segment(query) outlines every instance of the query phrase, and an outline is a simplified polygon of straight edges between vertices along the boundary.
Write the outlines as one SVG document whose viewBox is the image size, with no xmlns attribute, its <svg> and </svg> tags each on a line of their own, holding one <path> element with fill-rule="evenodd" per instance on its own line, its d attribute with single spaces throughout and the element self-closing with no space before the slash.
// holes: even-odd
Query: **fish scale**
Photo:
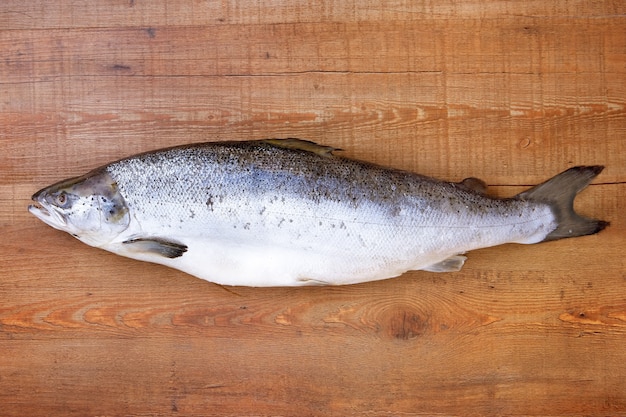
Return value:
<svg viewBox="0 0 626 417">
<path fill-rule="evenodd" d="M 416 174 L 337 156 L 331 148 L 296 139 L 265 141 L 219 142 L 183 146 L 140 154 L 111 163 L 80 177 L 52 185 L 32 196 L 39 206 L 31 206 L 31 212 L 52 226 L 71 233 L 86 243 L 132 258 L 163 264 L 219 284 L 262 286 L 288 286 L 318 284 L 348 284 L 394 277 L 414 268 L 440 272 L 460 270 L 465 259 L 461 254 L 474 249 L 512 242 L 529 243 L 595 233 L 609 223 L 578 216 L 571 207 L 574 196 L 600 172 L 601 167 L 575 167 L 513 198 L 497 199 L 476 191 L 464 183 L 451 183 Z M 88 199 L 96 195 L 106 195 L 106 203 L 91 207 Z M 60 196 L 73 201 L 72 207 L 61 207 Z M 111 213 L 111 220 L 102 216 L 104 204 Z M 94 219 L 99 216 L 100 231 Z"/>
</svg>

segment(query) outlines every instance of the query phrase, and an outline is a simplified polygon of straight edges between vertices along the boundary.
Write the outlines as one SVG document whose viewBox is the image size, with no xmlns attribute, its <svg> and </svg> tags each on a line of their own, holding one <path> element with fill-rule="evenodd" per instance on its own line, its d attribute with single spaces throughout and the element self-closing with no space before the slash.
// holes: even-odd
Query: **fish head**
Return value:
<svg viewBox="0 0 626 417">
<path fill-rule="evenodd" d="M 104 169 L 98 169 L 83 176 L 67 179 L 44 188 L 33 195 L 32 200 L 36 203 L 29 206 L 29 212 L 51 227 L 67 232 L 82 241 L 92 246 L 101 246 L 111 241 L 129 227 L 130 219 L 129 211 L 125 201 L 119 190 L 118 185 Z"/>
</svg>

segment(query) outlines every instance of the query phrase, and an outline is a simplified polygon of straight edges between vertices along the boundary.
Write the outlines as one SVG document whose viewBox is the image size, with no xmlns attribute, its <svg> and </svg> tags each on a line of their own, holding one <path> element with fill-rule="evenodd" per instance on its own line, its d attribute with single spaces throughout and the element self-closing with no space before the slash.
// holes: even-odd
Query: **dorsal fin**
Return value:
<svg viewBox="0 0 626 417">
<path fill-rule="evenodd" d="M 328 146 L 320 145 L 316 143 L 311 141 L 294 138 L 289 138 L 285 139 L 269 139 L 262 141 L 276 147 L 287 149 L 301 150 L 317 154 L 318 156 L 328 157 L 332 156 L 332 152 L 341 149 Z"/>
</svg>

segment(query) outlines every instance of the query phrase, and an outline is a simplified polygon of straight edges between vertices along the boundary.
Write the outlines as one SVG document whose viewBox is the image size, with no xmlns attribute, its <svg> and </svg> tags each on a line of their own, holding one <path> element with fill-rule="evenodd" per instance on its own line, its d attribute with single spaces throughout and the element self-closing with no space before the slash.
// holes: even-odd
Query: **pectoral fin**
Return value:
<svg viewBox="0 0 626 417">
<path fill-rule="evenodd" d="M 159 238 L 135 238 L 123 242 L 124 245 L 128 245 L 128 248 L 134 251 L 138 252 L 153 253 L 168 258 L 176 258 L 182 256 L 188 249 L 186 245 Z"/>
<path fill-rule="evenodd" d="M 433 272 L 456 272 L 460 270 L 464 264 L 466 257 L 461 255 L 454 255 L 438 263 L 429 266 L 421 269 L 428 271 Z"/>
</svg>

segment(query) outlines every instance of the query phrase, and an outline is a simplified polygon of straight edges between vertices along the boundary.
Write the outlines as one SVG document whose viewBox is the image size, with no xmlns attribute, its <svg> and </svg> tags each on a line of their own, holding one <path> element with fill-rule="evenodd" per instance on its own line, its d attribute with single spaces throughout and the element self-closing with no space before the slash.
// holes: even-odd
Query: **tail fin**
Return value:
<svg viewBox="0 0 626 417">
<path fill-rule="evenodd" d="M 526 200 L 541 202 L 549 205 L 554 213 L 558 223 L 557 228 L 547 235 L 544 241 L 594 234 L 599 232 L 609 225 L 609 222 L 584 217 L 577 214 L 574 210 L 574 199 L 578 193 L 584 189 L 604 168 L 603 166 L 578 166 L 569 169 L 555 176 L 547 181 L 519 194 L 514 198 Z"/>
</svg>

